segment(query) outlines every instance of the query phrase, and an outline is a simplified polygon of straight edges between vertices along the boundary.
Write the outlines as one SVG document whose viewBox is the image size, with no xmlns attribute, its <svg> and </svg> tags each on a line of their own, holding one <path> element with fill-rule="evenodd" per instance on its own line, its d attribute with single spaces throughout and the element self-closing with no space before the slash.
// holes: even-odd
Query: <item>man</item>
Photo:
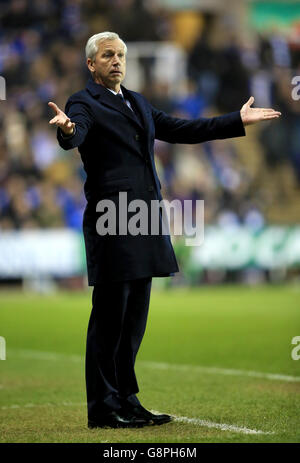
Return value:
<svg viewBox="0 0 300 463">
<path fill-rule="evenodd" d="M 134 370 L 135 359 L 145 330 L 150 297 L 152 277 L 173 275 L 178 269 L 169 234 L 133 234 L 121 232 L 121 223 L 116 223 L 117 234 L 100 235 L 97 231 L 97 205 L 100 199 L 110 199 L 117 208 L 124 209 L 120 202 L 119 192 L 127 192 L 127 203 L 136 199 L 141 199 L 150 207 L 151 200 L 161 200 L 160 184 L 155 168 L 153 147 L 155 138 L 172 143 L 198 143 L 214 139 L 220 139 L 245 135 L 244 126 L 255 122 L 277 118 L 281 114 L 271 109 L 251 108 L 253 97 L 238 111 L 219 117 L 207 119 L 202 118 L 192 121 L 175 118 L 153 108 L 143 96 L 121 86 L 126 70 L 126 46 L 116 33 L 105 32 L 91 36 L 86 45 L 86 62 L 92 76 L 84 89 L 74 94 L 68 99 L 64 113 L 53 101 L 48 103 L 56 114 L 49 124 L 56 124 L 59 144 L 66 150 L 78 147 L 87 175 L 84 188 L 87 202 L 83 220 L 83 228 L 86 250 L 89 285 L 93 286 L 92 310 L 88 328 L 86 358 L 86 380 L 89 427 L 137 427 L 153 424 L 161 424 L 171 421 L 170 415 L 154 415 L 142 406 L 136 396 L 138 388 Z"/>
</svg>

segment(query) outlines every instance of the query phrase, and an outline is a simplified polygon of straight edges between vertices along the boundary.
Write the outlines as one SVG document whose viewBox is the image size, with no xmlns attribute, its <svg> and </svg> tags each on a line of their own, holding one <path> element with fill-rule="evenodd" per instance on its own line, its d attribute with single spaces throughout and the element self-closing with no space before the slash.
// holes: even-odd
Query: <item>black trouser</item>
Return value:
<svg viewBox="0 0 300 463">
<path fill-rule="evenodd" d="M 135 394 L 139 391 L 134 370 L 135 359 L 145 331 L 149 305 L 152 277 L 135 280 L 119 282 L 108 282 L 94 286 L 92 298 L 93 305 L 88 327 L 86 355 L 86 380 L 88 411 L 88 418 L 95 421 L 109 411 L 119 409 L 125 400 L 138 404 L 139 402 Z"/>
</svg>

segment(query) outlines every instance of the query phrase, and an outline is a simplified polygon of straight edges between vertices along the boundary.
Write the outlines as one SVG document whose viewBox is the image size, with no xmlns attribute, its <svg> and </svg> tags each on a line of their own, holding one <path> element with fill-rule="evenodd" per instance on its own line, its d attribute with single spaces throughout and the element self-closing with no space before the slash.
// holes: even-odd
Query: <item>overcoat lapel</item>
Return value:
<svg viewBox="0 0 300 463">
<path fill-rule="evenodd" d="M 101 103 L 109 107 L 122 113 L 141 128 L 144 129 L 138 119 L 130 108 L 119 98 L 102 85 L 95 83 L 91 78 L 88 80 L 87 87 L 88 91 L 95 97 L 98 97 Z M 142 117 L 144 118 L 144 114 Z"/>
</svg>

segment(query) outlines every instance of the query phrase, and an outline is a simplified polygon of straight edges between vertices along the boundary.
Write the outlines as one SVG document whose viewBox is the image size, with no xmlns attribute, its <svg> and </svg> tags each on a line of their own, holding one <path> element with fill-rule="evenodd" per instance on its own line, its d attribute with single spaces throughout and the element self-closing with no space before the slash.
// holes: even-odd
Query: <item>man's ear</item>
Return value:
<svg viewBox="0 0 300 463">
<path fill-rule="evenodd" d="M 86 62 L 86 63 L 88 67 L 91 72 L 94 72 L 95 70 L 93 63 L 93 62 L 89 57 Z"/>
</svg>

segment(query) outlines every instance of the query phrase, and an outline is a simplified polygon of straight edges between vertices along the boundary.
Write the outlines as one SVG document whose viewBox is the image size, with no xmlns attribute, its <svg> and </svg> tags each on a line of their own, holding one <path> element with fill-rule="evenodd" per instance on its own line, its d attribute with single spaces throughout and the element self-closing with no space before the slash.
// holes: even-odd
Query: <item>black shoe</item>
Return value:
<svg viewBox="0 0 300 463">
<path fill-rule="evenodd" d="M 116 411 L 112 411 L 99 420 L 95 421 L 91 420 L 88 420 L 88 428 L 92 429 L 95 428 L 101 428 L 105 427 L 116 428 L 137 428 L 149 425 L 149 420 L 142 417 L 138 417 L 129 410 L 120 409 Z"/>
<path fill-rule="evenodd" d="M 148 420 L 148 424 L 153 425 L 159 425 L 167 423 L 171 421 L 172 421 L 172 417 L 170 415 L 164 414 L 155 415 L 146 409 L 141 405 L 136 405 L 138 406 L 132 406 L 130 407 L 130 411 L 139 419 L 143 419 Z"/>
</svg>

